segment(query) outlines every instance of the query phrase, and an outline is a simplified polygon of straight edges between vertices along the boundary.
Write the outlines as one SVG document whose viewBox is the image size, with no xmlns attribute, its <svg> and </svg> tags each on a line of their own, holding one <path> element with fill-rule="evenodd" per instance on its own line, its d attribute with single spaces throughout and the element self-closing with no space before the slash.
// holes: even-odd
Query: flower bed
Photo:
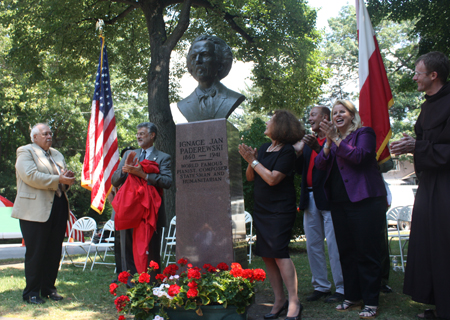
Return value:
<svg viewBox="0 0 450 320">
<path fill-rule="evenodd" d="M 136 286 L 127 290 L 127 295 L 118 296 L 114 301 L 118 312 L 122 314 L 118 319 L 125 319 L 124 314 L 133 314 L 138 319 L 152 319 L 156 320 L 169 319 L 168 311 L 184 309 L 185 310 L 194 310 L 198 316 L 203 316 L 202 306 L 220 306 L 224 308 L 231 306 L 235 307 L 238 314 L 243 314 L 252 301 L 254 294 L 255 281 L 264 281 L 266 276 L 263 269 L 243 269 L 239 263 L 231 263 L 231 271 L 227 264 L 221 262 L 215 267 L 209 264 L 204 264 L 203 269 L 187 264 L 187 259 L 180 259 L 177 264 L 172 264 L 166 267 L 161 274 L 156 275 L 156 286 L 148 273 L 135 274 L 131 280 Z M 127 272 L 122 272 L 119 276 L 120 284 L 126 284 L 131 275 Z M 158 264 L 152 261 L 149 266 L 148 272 L 159 269 Z M 110 292 L 115 296 L 118 285 L 113 283 L 110 287 Z M 187 270 L 177 274 L 180 265 L 182 267 L 187 266 Z"/>
</svg>

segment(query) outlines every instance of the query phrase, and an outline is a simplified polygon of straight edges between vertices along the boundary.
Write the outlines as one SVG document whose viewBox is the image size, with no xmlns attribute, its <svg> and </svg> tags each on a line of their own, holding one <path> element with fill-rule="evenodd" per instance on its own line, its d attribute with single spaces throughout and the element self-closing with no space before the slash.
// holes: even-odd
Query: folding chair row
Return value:
<svg viewBox="0 0 450 320">
<path fill-rule="evenodd" d="M 59 268 L 61 270 L 64 260 L 68 257 L 73 265 L 80 268 L 82 265 L 84 271 L 86 267 L 88 259 L 91 261 L 91 271 L 95 264 L 100 264 L 115 265 L 115 262 L 113 263 L 106 262 L 106 258 L 108 250 L 113 250 L 114 246 L 114 237 L 111 237 L 111 234 L 114 230 L 114 223 L 111 219 L 106 223 L 101 233 L 98 243 L 93 240 L 97 231 L 97 225 L 95 220 L 89 217 L 84 217 L 77 220 L 73 225 L 70 231 L 67 242 L 64 243 L 63 248 L 63 253 Z M 78 247 L 82 249 L 86 255 L 84 263 L 79 263 L 74 261 L 69 253 L 70 248 L 73 248 Z M 90 235 L 89 240 L 85 242 L 82 235 L 81 238 L 75 237 L 75 232 L 79 232 L 83 235 Z M 93 261 L 90 256 L 91 248 L 95 248 L 95 255 Z M 100 262 L 96 262 L 97 254 L 100 258 Z M 101 255 L 101 251 L 105 251 L 103 257 Z M 108 230 L 109 234 L 105 234 Z M 105 250 L 98 250 L 103 249 Z"/>
<path fill-rule="evenodd" d="M 393 268 L 395 270 L 400 269 L 404 272 L 405 268 L 407 255 L 405 253 L 405 248 L 409 240 L 410 235 L 409 228 L 411 223 L 412 217 L 412 210 L 413 206 L 409 205 L 410 206 L 401 206 L 392 208 L 387 212 L 386 217 L 386 223 L 393 220 L 397 222 L 397 230 L 388 232 L 389 244 L 389 250 L 391 251 L 391 247 L 390 244 L 393 239 L 397 239 L 399 246 L 399 254 L 392 254 L 390 251 L 390 257 L 393 258 L 394 265 Z M 398 257 L 400 258 L 400 265 L 396 262 Z"/>
</svg>

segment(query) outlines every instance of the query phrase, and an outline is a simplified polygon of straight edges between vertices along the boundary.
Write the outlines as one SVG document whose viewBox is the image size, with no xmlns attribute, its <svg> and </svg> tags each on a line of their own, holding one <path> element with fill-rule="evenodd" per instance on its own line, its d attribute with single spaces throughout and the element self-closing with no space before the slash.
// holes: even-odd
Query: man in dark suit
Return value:
<svg viewBox="0 0 450 320">
<path fill-rule="evenodd" d="M 227 88 L 219 81 L 227 76 L 231 68 L 233 58 L 231 48 L 221 39 L 215 36 L 201 35 L 194 40 L 189 50 L 187 57 L 187 66 L 190 73 L 198 82 L 198 87 L 186 98 L 180 101 L 177 105 L 180 111 L 189 122 L 213 119 L 228 118 L 231 114 L 245 99 L 243 95 Z"/>
<path fill-rule="evenodd" d="M 157 137 L 157 128 L 153 123 L 147 122 L 137 125 L 137 141 L 140 149 L 133 150 L 136 154 L 134 159 L 141 161 L 145 159 L 158 163 L 159 167 L 160 173 L 150 173 L 148 174 L 144 172 L 141 165 L 135 166 L 126 163 L 128 155 L 131 151 L 127 151 L 123 157 L 117 169 L 114 173 L 111 181 L 114 187 L 118 187 L 124 184 L 129 173 L 147 181 L 148 185 L 166 189 L 170 188 L 172 183 L 171 162 L 171 156 L 156 149 L 153 145 Z M 148 259 L 156 262 L 160 265 L 160 251 L 161 229 L 164 225 L 165 219 L 164 199 L 163 198 L 158 213 L 157 228 L 149 244 L 148 253 L 149 251 Z M 132 247 L 131 241 L 127 241 L 127 251 L 131 253 Z M 132 274 L 137 273 L 134 266 L 134 270 L 129 269 Z M 132 266 L 127 266 L 127 268 L 132 268 Z"/>
<path fill-rule="evenodd" d="M 331 294 L 331 284 L 327 277 L 327 267 L 324 244 L 324 240 L 327 239 L 328 253 L 334 282 L 336 288 L 336 292 L 325 300 L 325 302 L 333 303 L 343 301 L 344 297 L 344 291 L 342 271 L 340 263 L 339 254 L 334 232 L 329 203 L 324 192 L 324 185 L 326 176 L 326 172 L 317 169 L 314 164 L 314 159 L 320 151 L 326 139 L 324 134 L 320 131 L 319 124 L 324 119 L 330 120 L 330 110 L 325 106 L 316 106 L 310 111 L 309 121 L 312 130 L 317 135 L 305 135 L 301 142 L 297 143 L 294 147 L 297 152 L 296 171 L 302 174 L 301 191 L 299 208 L 304 211 L 304 228 L 307 241 L 307 249 L 308 257 L 312 274 L 312 283 L 315 291 L 305 299 L 308 301 L 315 301 Z"/>
<path fill-rule="evenodd" d="M 69 186 L 75 182 L 74 173 L 66 168 L 64 156 L 52 147 L 52 133 L 47 124 L 39 123 L 32 128 L 30 136 L 32 143 L 18 148 L 16 165 L 17 187 L 17 195 L 11 216 L 20 220 L 20 225 L 26 247 L 25 260 L 25 270 L 26 286 L 23 292 L 23 300 L 31 304 L 41 304 L 45 302 L 39 295 L 56 301 L 63 300 L 62 296 L 58 294 L 55 286 L 61 254 L 63 241 L 69 212 L 68 198 L 66 192 Z"/>
</svg>

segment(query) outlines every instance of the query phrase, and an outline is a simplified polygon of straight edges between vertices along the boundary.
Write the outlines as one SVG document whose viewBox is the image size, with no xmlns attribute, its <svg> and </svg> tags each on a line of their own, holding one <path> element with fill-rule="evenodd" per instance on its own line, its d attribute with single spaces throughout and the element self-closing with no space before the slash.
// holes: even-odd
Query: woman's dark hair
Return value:
<svg viewBox="0 0 450 320">
<path fill-rule="evenodd" d="M 273 129 L 271 134 L 271 138 L 276 141 L 280 143 L 284 143 L 293 144 L 297 142 L 303 138 L 305 131 L 303 124 L 289 111 L 285 110 L 276 110 L 273 115 Z"/>
</svg>

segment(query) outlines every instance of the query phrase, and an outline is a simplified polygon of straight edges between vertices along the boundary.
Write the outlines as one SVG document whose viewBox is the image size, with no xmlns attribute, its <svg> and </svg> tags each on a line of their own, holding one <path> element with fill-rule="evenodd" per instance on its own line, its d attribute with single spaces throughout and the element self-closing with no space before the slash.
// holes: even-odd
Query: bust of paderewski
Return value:
<svg viewBox="0 0 450 320">
<path fill-rule="evenodd" d="M 221 39 L 215 36 L 201 35 L 196 38 L 192 43 L 187 55 L 187 67 L 189 72 L 198 82 L 198 86 L 188 97 L 178 102 L 177 106 L 181 112 L 189 122 L 223 118 L 228 118 L 233 111 L 245 100 L 245 96 L 227 88 L 219 81 L 227 76 L 231 68 L 233 59 L 231 48 Z"/>
</svg>

